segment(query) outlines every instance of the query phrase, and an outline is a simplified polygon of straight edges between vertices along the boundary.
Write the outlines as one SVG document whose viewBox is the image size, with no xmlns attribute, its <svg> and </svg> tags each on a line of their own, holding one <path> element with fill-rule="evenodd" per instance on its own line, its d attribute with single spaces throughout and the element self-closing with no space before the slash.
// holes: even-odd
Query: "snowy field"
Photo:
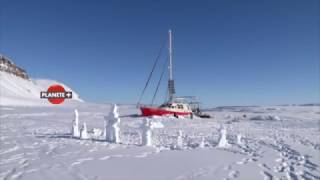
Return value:
<svg viewBox="0 0 320 180">
<path fill-rule="evenodd" d="M 175 180 L 192 179 L 198 180 L 205 179 L 241 179 L 245 180 L 266 179 L 320 179 L 320 134 L 319 130 L 320 120 L 320 106 L 285 106 L 251 107 L 229 107 L 215 108 L 205 111 L 214 117 L 207 119 L 182 119 L 153 117 L 151 121 L 164 124 L 164 128 L 154 128 L 152 139 L 155 147 L 141 146 L 141 125 L 143 121 L 142 117 L 137 116 L 138 110 L 132 105 L 119 105 L 119 110 L 121 121 L 121 144 L 111 144 L 104 141 L 101 137 L 85 140 L 71 138 L 71 129 L 74 116 L 74 109 L 78 108 L 80 124 L 86 122 L 89 131 L 93 128 L 104 128 L 104 116 L 108 115 L 111 110 L 111 106 L 85 103 L 78 103 L 64 106 L 42 107 L 19 107 L 1 106 L 0 123 L 0 179 L 27 179 L 32 180 L 55 179 L 99 179 L 103 180 L 108 179 L 148 180 L 153 179 Z M 223 148 L 218 147 L 221 135 L 221 129 L 226 129 L 229 147 Z M 179 140 L 178 133 L 181 129 L 182 135 Z"/>
</svg>

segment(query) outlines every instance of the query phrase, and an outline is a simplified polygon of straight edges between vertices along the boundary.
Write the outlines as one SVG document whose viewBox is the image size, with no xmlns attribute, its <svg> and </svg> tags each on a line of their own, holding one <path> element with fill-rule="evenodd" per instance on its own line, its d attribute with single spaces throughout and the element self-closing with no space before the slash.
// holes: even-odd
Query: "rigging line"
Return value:
<svg viewBox="0 0 320 180">
<path fill-rule="evenodd" d="M 167 59 L 163 64 L 161 75 L 157 85 L 157 87 L 152 99 L 151 104 L 152 106 L 154 102 L 154 101 L 160 85 L 162 79 L 165 71 L 167 69 L 166 66 L 168 62 L 168 57 L 165 59 Z"/>
<path fill-rule="evenodd" d="M 166 41 L 164 41 L 160 49 L 160 50 L 157 55 L 156 59 L 154 63 L 151 71 L 148 78 L 143 90 L 140 96 L 138 101 L 137 106 L 139 106 L 142 98 L 150 81 L 152 75 L 158 62 L 159 61 L 162 50 L 164 47 L 166 43 Z"/>
</svg>

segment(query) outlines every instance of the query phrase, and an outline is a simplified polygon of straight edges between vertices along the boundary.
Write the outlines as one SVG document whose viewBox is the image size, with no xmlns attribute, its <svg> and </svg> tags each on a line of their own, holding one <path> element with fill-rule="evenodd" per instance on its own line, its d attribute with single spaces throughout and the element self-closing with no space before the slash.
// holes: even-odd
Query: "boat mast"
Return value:
<svg viewBox="0 0 320 180">
<path fill-rule="evenodd" d="M 172 69 L 172 33 L 170 29 L 169 31 L 169 80 L 173 80 Z"/>
<path fill-rule="evenodd" d="M 169 98 L 169 102 L 172 102 L 173 100 L 173 96 L 175 92 L 173 76 L 172 69 L 172 32 L 169 28 L 169 49 L 168 47 L 169 53 L 169 77 L 168 86 Z"/>
</svg>

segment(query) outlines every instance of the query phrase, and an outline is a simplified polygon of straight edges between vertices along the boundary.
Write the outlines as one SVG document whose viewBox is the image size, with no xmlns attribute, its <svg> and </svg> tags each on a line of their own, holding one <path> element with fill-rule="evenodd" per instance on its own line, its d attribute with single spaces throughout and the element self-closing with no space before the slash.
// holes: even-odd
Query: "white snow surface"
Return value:
<svg viewBox="0 0 320 180">
<path fill-rule="evenodd" d="M 6 72 L 0 71 L 0 105 L 28 106 L 45 106 L 52 105 L 45 99 L 40 99 L 40 91 L 47 91 L 48 87 L 52 85 L 57 84 L 62 85 L 66 91 L 72 91 L 72 96 L 73 94 L 72 100 L 65 100 L 64 104 L 79 102 L 83 102 L 79 95 L 70 88 L 64 84 L 54 80 L 40 79 L 33 79 L 27 80 L 22 78 Z"/>
<path fill-rule="evenodd" d="M 155 128 L 152 132 L 153 147 L 141 146 L 141 138 L 143 118 L 138 116 L 139 111 L 132 105 L 119 105 L 118 112 L 121 119 L 120 130 L 120 144 L 106 142 L 103 137 L 96 137 L 86 140 L 72 138 L 70 128 L 74 119 L 74 108 L 79 110 L 79 124 L 86 123 L 88 129 L 99 128 L 104 129 L 104 119 L 112 110 L 112 105 L 102 104 L 79 103 L 66 106 L 25 107 L 19 106 L 0 106 L 0 179 L 21 179 L 32 180 L 55 179 L 76 179 L 93 179 L 102 180 L 106 179 L 151 180 L 176 180 L 193 179 L 197 180 L 234 179 L 246 180 L 271 179 L 320 179 L 320 141 L 319 137 L 320 111 L 319 106 L 293 106 L 231 107 L 215 108 L 206 112 L 214 118 L 204 119 L 179 119 L 167 117 L 150 118 L 150 121 L 161 122 L 165 128 Z M 229 148 L 218 148 L 221 127 L 226 128 Z M 274 121 L 266 120 L 253 121 L 249 119 L 258 115 L 265 116 L 277 116 L 282 118 Z M 241 133 L 241 146 L 237 142 L 237 137 Z M 176 149 L 178 143 L 182 148 Z"/>
</svg>

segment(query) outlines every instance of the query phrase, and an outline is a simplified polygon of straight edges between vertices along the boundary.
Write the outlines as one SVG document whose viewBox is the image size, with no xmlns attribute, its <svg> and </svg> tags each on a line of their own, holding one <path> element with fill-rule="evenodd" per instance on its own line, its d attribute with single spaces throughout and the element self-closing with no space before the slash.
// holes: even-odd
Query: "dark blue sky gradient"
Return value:
<svg viewBox="0 0 320 180">
<path fill-rule="evenodd" d="M 108 102 L 135 103 L 141 92 L 153 62 L 162 44 L 166 40 L 169 27 L 173 30 L 174 40 L 174 77 L 176 81 L 176 90 L 179 95 L 196 95 L 206 106 L 223 105 L 252 105 L 319 102 L 320 35 L 319 18 L 320 4 L 318 0 L 295 0 L 241 1 L 237 0 L 215 1 L 89 1 L 68 1 L 64 0 L 46 1 L 17 1 L 13 0 L 7 1 L 0 0 L 1 15 L 0 32 L 0 51 L 26 70 L 33 78 L 49 78 L 63 82 L 73 88 L 87 101 Z M 153 85 L 147 92 L 151 97 L 158 77 L 153 79 Z M 158 100 L 165 94 L 164 90 L 166 83 L 164 82 Z M 144 102 L 149 102 L 150 98 L 146 97 Z"/>
</svg>

